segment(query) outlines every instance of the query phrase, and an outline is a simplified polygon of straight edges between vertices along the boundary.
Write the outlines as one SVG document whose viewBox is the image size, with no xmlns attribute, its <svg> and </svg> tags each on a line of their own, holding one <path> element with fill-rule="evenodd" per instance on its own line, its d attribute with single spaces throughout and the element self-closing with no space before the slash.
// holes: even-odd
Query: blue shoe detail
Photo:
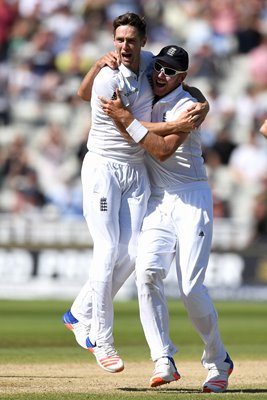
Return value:
<svg viewBox="0 0 267 400">
<path fill-rule="evenodd" d="M 86 345 L 88 349 L 96 347 L 96 344 L 92 344 L 92 343 L 89 338 L 88 336 L 86 339 Z"/>
<path fill-rule="evenodd" d="M 79 322 L 72 314 L 70 310 L 69 310 L 62 316 L 64 317 L 62 317 L 64 324 L 74 324 Z"/>
<path fill-rule="evenodd" d="M 177 369 L 173 358 L 168 356 L 165 357 L 170 360 L 170 361 L 173 365 L 173 366 L 176 370 L 177 372 Z"/>
<path fill-rule="evenodd" d="M 229 364 L 229 375 L 231 374 L 234 368 L 234 364 L 230 357 L 228 353 L 225 354 L 227 355 L 225 360 L 223 361 Z"/>
</svg>

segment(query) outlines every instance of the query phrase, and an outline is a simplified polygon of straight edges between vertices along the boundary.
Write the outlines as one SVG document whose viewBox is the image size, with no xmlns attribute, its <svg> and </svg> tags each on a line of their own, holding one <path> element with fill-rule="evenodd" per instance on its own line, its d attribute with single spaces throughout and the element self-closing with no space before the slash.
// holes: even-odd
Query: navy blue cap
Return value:
<svg viewBox="0 0 267 400">
<path fill-rule="evenodd" d="M 170 45 L 161 49 L 161 50 L 158 55 L 154 56 L 157 61 L 163 61 L 167 63 L 175 69 L 179 71 L 184 71 L 185 73 L 188 69 L 189 61 L 189 57 L 187 51 L 180 47 L 175 45 Z"/>
</svg>

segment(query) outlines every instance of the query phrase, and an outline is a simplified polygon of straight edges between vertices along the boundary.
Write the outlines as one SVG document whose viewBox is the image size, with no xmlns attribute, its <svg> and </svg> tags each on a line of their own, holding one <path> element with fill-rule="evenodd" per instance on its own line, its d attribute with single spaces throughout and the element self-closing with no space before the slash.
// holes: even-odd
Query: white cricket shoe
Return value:
<svg viewBox="0 0 267 400">
<path fill-rule="evenodd" d="M 209 369 L 208 375 L 206 380 L 203 384 L 203 392 L 208 393 L 213 393 L 211 392 L 218 393 L 225 392 L 228 386 L 228 381 L 229 377 L 233 370 L 234 366 L 233 362 L 227 352 L 227 354 L 226 358 L 222 364 L 218 367 L 215 365 Z"/>
<path fill-rule="evenodd" d="M 114 346 L 110 344 L 106 344 L 102 346 L 98 346 L 94 345 L 91 343 L 89 338 L 87 338 L 87 347 L 90 352 L 93 353 L 99 366 L 105 370 L 106 371 L 111 373 L 115 373 L 120 372 L 124 370 L 124 365 L 123 361 L 119 356 L 117 351 Z"/>
<path fill-rule="evenodd" d="M 66 328 L 70 330 L 74 333 L 77 343 L 82 347 L 86 349 L 88 348 L 86 344 L 86 341 L 89 335 L 90 329 L 90 327 L 85 325 L 77 320 L 73 315 L 69 309 L 63 316 L 62 319 Z"/>
<path fill-rule="evenodd" d="M 155 387 L 172 382 L 172 381 L 176 381 L 180 379 L 180 375 L 175 365 L 173 358 L 165 356 L 158 359 L 155 364 L 155 370 L 154 368 L 153 374 L 150 380 L 150 385 L 151 387 Z"/>
</svg>

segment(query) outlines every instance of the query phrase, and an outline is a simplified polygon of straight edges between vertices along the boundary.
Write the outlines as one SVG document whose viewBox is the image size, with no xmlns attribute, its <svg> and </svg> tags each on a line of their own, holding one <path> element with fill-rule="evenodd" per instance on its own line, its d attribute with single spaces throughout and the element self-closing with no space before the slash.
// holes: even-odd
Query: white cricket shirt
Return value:
<svg viewBox="0 0 267 400">
<path fill-rule="evenodd" d="M 185 184 L 187 189 L 189 183 L 200 181 L 207 181 L 207 176 L 202 155 L 201 142 L 201 135 L 199 130 L 195 130 L 190 133 L 184 142 L 176 151 L 173 155 L 163 162 L 154 159 L 151 155 L 147 154 L 145 158 L 151 183 L 153 189 L 162 189 L 170 191 L 175 191 L 178 189 L 183 189 Z M 188 92 L 184 91 L 182 85 L 157 102 L 154 106 L 152 112 L 152 122 L 173 121 L 178 117 L 181 112 L 189 108 L 196 100 Z"/>
<path fill-rule="evenodd" d="M 135 118 L 145 121 L 151 121 L 151 114 L 153 95 L 150 83 L 148 79 L 148 74 L 147 67 L 151 62 L 153 54 L 145 51 L 141 51 L 139 74 L 138 76 L 123 65 L 120 66 L 118 70 L 113 70 L 108 67 L 103 67 L 96 77 L 93 84 L 91 101 L 92 113 L 92 122 L 88 140 L 88 150 L 109 158 L 124 162 L 133 162 L 143 160 L 144 155 L 144 151 L 139 144 L 133 142 L 129 142 L 123 138 L 111 118 L 104 113 L 101 107 L 101 103 L 97 96 L 103 96 L 109 99 L 113 99 L 117 88 L 120 90 L 123 103 L 129 107 Z"/>
</svg>

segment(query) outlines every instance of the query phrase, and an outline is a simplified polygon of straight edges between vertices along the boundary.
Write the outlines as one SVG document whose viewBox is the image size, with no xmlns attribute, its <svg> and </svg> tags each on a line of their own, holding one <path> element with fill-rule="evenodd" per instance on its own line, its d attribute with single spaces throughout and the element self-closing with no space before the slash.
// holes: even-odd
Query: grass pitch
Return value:
<svg viewBox="0 0 267 400">
<path fill-rule="evenodd" d="M 192 326 L 180 301 L 172 299 L 169 303 L 170 315 L 170 335 L 180 352 L 174 357 L 182 377 L 181 381 L 155 389 L 149 389 L 148 381 L 154 365 L 149 359 L 149 353 L 139 320 L 138 306 L 136 301 L 115 303 L 115 320 L 114 331 L 115 343 L 126 364 L 126 370 L 120 374 L 107 374 L 96 365 L 93 356 L 76 345 L 73 334 L 64 327 L 61 321 L 62 314 L 69 308 L 71 302 L 61 301 L 0 301 L 0 398 L 13 400 L 66 399 L 78 400 L 83 399 L 106 399 L 112 395 L 114 399 L 125 400 L 136 398 L 141 399 L 197 399 L 200 395 L 202 400 L 210 399 L 212 395 L 200 393 L 201 383 L 207 374 L 200 364 L 200 360 L 203 349 L 202 343 Z M 215 302 L 218 311 L 220 331 L 226 347 L 235 363 L 235 370 L 231 378 L 228 392 L 217 396 L 223 396 L 228 399 L 267 399 L 267 304 L 262 302 Z"/>
</svg>

